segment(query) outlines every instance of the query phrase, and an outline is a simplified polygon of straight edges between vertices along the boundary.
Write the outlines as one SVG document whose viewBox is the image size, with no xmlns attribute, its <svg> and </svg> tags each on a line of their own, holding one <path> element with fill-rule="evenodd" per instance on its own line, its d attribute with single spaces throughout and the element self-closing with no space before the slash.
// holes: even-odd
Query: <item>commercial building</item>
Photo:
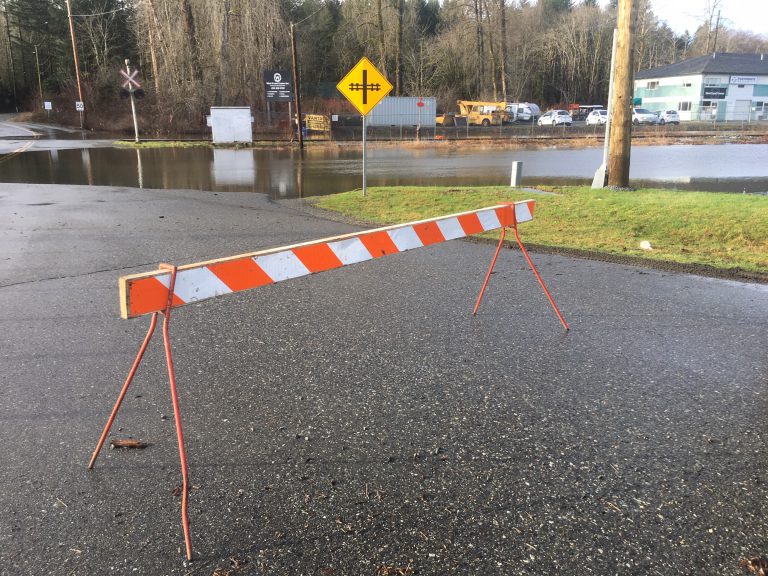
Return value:
<svg viewBox="0 0 768 576">
<path fill-rule="evenodd" d="M 682 120 L 733 121 L 747 121 L 768 120 L 768 55 L 754 54 L 716 53 L 689 59 L 670 65 L 638 72 L 635 76 L 634 91 L 635 100 L 641 99 L 642 106 L 652 111 L 667 110 L 677 110 Z"/>
</svg>

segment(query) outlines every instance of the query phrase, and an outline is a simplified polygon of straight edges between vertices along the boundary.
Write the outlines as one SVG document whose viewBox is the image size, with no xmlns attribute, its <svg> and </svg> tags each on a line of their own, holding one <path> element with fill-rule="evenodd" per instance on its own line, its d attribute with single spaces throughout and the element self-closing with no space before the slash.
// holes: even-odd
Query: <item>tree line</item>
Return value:
<svg viewBox="0 0 768 576">
<path fill-rule="evenodd" d="M 453 111 L 457 99 L 536 102 L 544 107 L 558 103 L 606 103 L 612 38 L 616 20 L 616 0 L 603 7 L 593 0 L 309 0 L 70 0 L 86 108 L 92 113 L 113 109 L 120 95 L 118 71 L 127 57 L 140 72 L 146 96 L 145 109 L 159 128 L 204 127 L 204 117 L 211 105 L 250 105 L 257 114 L 265 109 L 263 73 L 271 69 L 291 67 L 290 22 L 294 25 L 305 112 L 327 112 L 339 107 L 335 85 L 363 54 L 369 57 L 394 85 L 393 95 L 436 96 L 439 110 Z M 0 0 L 0 103 L 7 109 L 39 110 L 43 99 L 73 103 L 78 98 L 66 0 Z M 701 25 L 692 33 L 676 34 L 652 11 L 649 0 L 635 0 L 635 68 L 655 67 L 710 52 L 768 52 L 767 37 L 729 28 L 727 19 L 716 18 L 721 0 L 702 0 Z"/>
</svg>

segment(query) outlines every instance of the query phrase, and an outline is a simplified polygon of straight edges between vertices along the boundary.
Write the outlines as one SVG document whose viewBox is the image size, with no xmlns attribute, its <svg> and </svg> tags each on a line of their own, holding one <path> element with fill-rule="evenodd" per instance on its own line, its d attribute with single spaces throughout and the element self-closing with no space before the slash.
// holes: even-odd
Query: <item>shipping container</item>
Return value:
<svg viewBox="0 0 768 576">
<path fill-rule="evenodd" d="M 432 97 L 385 97 L 367 116 L 367 126 L 393 126 L 435 128 L 436 106 L 436 99 Z"/>
</svg>

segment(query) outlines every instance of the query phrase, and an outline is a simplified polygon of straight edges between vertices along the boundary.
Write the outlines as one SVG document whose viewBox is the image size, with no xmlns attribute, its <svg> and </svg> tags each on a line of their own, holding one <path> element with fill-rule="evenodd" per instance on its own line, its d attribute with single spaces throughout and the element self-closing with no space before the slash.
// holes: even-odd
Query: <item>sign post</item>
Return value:
<svg viewBox="0 0 768 576">
<path fill-rule="evenodd" d="M 291 72 L 287 70 L 269 70 L 264 72 L 264 77 L 265 97 L 267 108 L 267 123 L 271 126 L 270 102 L 288 102 L 289 108 L 289 120 L 292 127 L 293 121 L 291 114 L 291 103 L 293 100 L 293 92 Z"/>
<path fill-rule="evenodd" d="M 139 136 L 134 94 L 136 90 L 142 88 L 136 77 L 139 71 L 135 70 L 131 73 L 130 62 L 127 58 L 125 61 L 126 69 L 124 70 L 120 69 L 120 73 L 125 79 L 123 86 L 129 93 L 133 120 L 135 133 L 135 142 L 139 143 Z"/>
<path fill-rule="evenodd" d="M 76 111 L 79 113 L 81 130 L 82 130 L 84 125 L 83 116 L 85 110 L 84 103 L 83 101 L 76 101 L 75 104 Z"/>
<path fill-rule="evenodd" d="M 363 171 L 363 195 L 367 195 L 366 180 L 366 135 L 367 129 L 366 117 L 373 108 L 392 90 L 393 86 L 386 78 L 366 57 L 362 57 L 358 63 L 353 67 L 337 85 L 337 88 L 362 115 Z"/>
</svg>

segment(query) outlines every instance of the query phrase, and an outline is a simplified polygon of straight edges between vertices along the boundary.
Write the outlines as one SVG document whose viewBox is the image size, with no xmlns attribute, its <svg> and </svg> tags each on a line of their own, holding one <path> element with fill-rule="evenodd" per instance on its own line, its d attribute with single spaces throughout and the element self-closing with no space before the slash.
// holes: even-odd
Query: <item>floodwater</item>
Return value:
<svg viewBox="0 0 768 576">
<path fill-rule="evenodd" d="M 290 198 L 319 195 L 360 188 L 362 183 L 361 151 L 356 147 L 308 148 L 302 156 L 297 149 L 247 150 L 199 148 L 125 149 L 110 147 L 70 148 L 65 146 L 29 150 L 5 159 L 0 165 L 0 181 L 11 182 L 102 185 L 168 189 L 174 188 L 265 193 L 274 198 Z M 590 182 L 602 158 L 602 148 L 520 150 L 369 147 L 366 161 L 367 185 L 496 185 L 509 183 L 512 161 L 523 161 L 523 184 Z M 675 189 L 738 192 L 768 194 L 768 145 L 760 144 L 641 146 L 632 149 L 630 178 L 634 186 L 661 186 Z"/>
</svg>

